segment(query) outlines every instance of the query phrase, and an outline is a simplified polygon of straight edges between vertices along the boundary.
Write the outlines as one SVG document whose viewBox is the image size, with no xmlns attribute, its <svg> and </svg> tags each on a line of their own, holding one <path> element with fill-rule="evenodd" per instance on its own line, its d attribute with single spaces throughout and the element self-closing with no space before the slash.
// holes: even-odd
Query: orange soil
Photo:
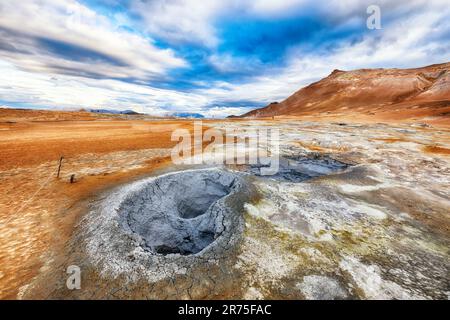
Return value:
<svg viewBox="0 0 450 320">
<path fill-rule="evenodd" d="M 12 118 L 10 113 L 0 112 L 0 179 L 1 183 L 0 196 L 0 299 L 15 299 L 20 292 L 20 288 L 27 284 L 39 273 L 40 269 L 44 270 L 52 252 L 65 244 L 81 214 L 85 212 L 85 206 L 88 201 L 105 189 L 126 181 L 144 176 L 157 169 L 170 164 L 170 158 L 159 150 L 167 150 L 178 142 L 171 142 L 171 134 L 174 129 L 181 128 L 192 129 L 192 122 L 184 120 L 139 121 L 131 120 L 106 120 L 91 119 L 84 121 L 74 114 L 74 120 L 31 122 L 29 118 L 15 119 L 15 123 L 6 122 L 4 118 Z M 60 155 L 64 155 L 61 178 L 57 180 L 56 173 Z M 76 171 L 76 183 L 70 185 L 68 177 Z M 42 112 L 48 114 L 50 119 L 58 118 L 58 113 Z"/>
<path fill-rule="evenodd" d="M 308 149 L 312 151 L 317 151 L 321 152 L 325 151 L 325 149 L 321 147 L 311 144 L 303 143 L 305 142 L 295 141 L 295 143 L 296 143 L 304 148 Z"/>
<path fill-rule="evenodd" d="M 426 146 L 422 149 L 426 152 L 430 153 L 443 154 L 450 155 L 450 149 L 442 147 L 436 146 Z"/>
<path fill-rule="evenodd" d="M 405 142 L 409 141 L 403 138 L 373 138 L 375 139 L 370 139 L 372 140 L 381 141 L 389 143 L 401 142 Z"/>
<path fill-rule="evenodd" d="M 153 148 L 166 148 L 177 144 L 171 141 L 171 132 L 175 129 L 188 125 L 186 121 L 161 121 L 155 122 L 129 121 L 124 120 L 120 121 L 75 121 L 8 124 L 0 124 L 0 151 L 1 155 L 0 170 L 39 164 L 46 161 L 53 161 L 62 156 L 68 158 L 85 153 L 106 153 L 119 150 L 133 150 Z"/>
</svg>

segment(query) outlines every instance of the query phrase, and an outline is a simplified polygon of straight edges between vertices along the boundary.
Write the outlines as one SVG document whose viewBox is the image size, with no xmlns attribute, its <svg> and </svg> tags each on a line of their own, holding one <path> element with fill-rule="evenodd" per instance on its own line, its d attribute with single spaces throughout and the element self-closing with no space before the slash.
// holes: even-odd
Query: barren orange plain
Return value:
<svg viewBox="0 0 450 320">
<path fill-rule="evenodd" d="M 49 259 L 48 252 L 64 244 L 83 210 L 83 201 L 95 196 L 98 192 L 121 182 L 143 176 L 162 166 L 168 162 L 168 151 L 176 142 L 171 141 L 171 132 L 178 128 L 192 129 L 192 122 L 184 120 L 127 120 L 119 116 L 95 115 L 83 112 L 63 112 L 29 111 L 0 109 L 0 266 L 0 299 L 17 299 L 21 287 L 28 283 L 45 265 L 45 261 Z M 60 178 L 56 177 L 60 156 L 63 156 Z M 75 174 L 75 183 L 70 183 L 71 174 Z"/>
</svg>

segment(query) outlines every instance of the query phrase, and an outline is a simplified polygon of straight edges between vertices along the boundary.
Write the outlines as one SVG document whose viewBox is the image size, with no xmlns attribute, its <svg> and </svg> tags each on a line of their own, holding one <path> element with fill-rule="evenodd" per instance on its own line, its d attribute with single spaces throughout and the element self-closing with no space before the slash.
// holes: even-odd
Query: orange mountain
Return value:
<svg viewBox="0 0 450 320">
<path fill-rule="evenodd" d="M 328 115 L 339 116 L 358 115 L 373 116 L 377 118 L 410 119 L 430 119 L 445 118 L 450 119 L 450 62 L 416 69 L 363 69 L 351 71 L 334 70 L 328 77 L 304 87 L 280 103 L 272 103 L 265 107 L 248 112 L 240 117 L 259 117 Z"/>
</svg>

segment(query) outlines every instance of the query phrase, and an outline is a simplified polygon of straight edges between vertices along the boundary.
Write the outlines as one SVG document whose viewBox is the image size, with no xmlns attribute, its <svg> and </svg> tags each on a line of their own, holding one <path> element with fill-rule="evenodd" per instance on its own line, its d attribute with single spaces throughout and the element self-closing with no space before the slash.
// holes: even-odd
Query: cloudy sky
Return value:
<svg viewBox="0 0 450 320">
<path fill-rule="evenodd" d="M 312 0 L 54 0 L 0 0 L 0 106 L 53 109 L 102 108 L 122 110 L 128 109 L 159 115 L 174 112 L 197 112 L 216 117 L 242 113 L 273 101 L 280 101 L 302 87 L 327 75 L 334 69 L 349 69 L 383 67 L 414 67 L 450 61 L 450 8 L 448 0 L 363 1 L 334 0 L 328 1 Z M 382 30 L 370 30 L 366 27 L 367 7 L 373 3 L 381 8 Z"/>
</svg>

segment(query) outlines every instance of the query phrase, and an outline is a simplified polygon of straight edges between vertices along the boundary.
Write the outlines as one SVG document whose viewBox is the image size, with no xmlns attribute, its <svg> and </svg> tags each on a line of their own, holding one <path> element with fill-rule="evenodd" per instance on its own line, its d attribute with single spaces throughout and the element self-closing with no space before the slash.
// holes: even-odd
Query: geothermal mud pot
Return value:
<svg viewBox="0 0 450 320">
<path fill-rule="evenodd" d="M 159 177 L 145 185 L 142 189 L 132 192 L 121 204 L 118 212 L 119 224 L 128 235 L 138 238 L 142 248 L 150 253 L 167 255 L 174 254 L 189 255 L 199 253 L 210 245 L 213 247 L 218 246 L 226 239 L 240 233 L 240 226 L 241 215 L 227 206 L 225 200 L 238 191 L 241 186 L 236 176 L 222 171 L 200 171 L 196 172 L 185 172 Z"/>
<path fill-rule="evenodd" d="M 193 287 L 196 279 L 218 272 L 216 268 L 225 268 L 242 235 L 244 226 L 243 213 L 244 203 L 250 199 L 249 188 L 243 179 L 237 175 L 223 170 L 214 169 L 200 170 L 202 169 L 167 174 L 141 181 L 118 190 L 105 199 L 87 220 L 84 237 L 87 244 L 87 254 L 89 261 L 107 278 L 126 277 L 136 284 L 154 285 L 162 281 L 167 288 L 167 280 L 180 289 L 186 286 Z M 165 291 L 149 290 L 144 292 L 145 297 L 163 298 Z M 184 294 L 190 294 L 186 289 Z"/>
</svg>

